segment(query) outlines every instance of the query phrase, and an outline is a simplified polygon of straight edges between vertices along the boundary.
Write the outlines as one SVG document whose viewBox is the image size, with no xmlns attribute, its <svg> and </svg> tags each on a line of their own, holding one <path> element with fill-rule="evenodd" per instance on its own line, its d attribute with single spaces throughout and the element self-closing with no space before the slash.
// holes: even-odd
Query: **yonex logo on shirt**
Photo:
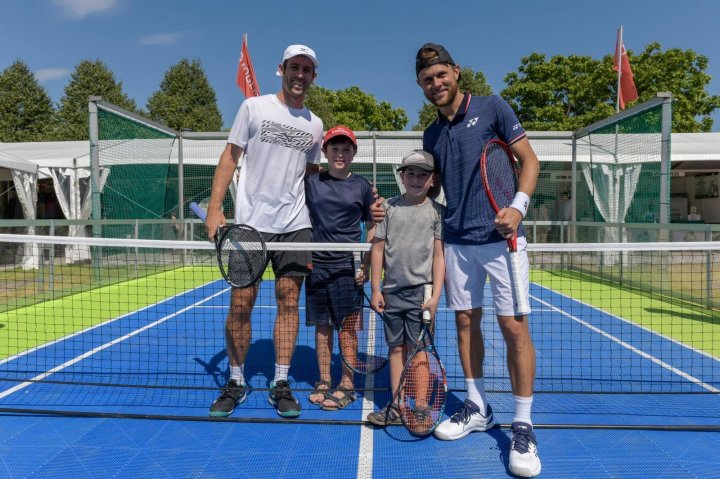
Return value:
<svg viewBox="0 0 720 479">
<path fill-rule="evenodd" d="M 479 117 L 475 117 L 471 119 L 470 119 L 467 124 L 466 126 L 469 128 L 476 125 L 477 121 L 478 121 Z"/>
</svg>

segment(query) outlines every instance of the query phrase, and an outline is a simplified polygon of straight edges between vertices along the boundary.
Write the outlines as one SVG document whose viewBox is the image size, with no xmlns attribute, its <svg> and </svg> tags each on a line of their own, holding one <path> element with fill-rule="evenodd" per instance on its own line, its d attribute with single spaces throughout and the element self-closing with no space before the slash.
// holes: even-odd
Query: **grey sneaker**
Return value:
<svg viewBox="0 0 720 479">
<path fill-rule="evenodd" d="M 297 400 L 294 397 L 290 389 L 290 383 L 286 380 L 281 380 L 276 382 L 272 381 L 270 384 L 270 390 L 268 398 L 268 402 L 276 408 L 278 415 L 285 418 L 294 418 L 300 416 L 301 412 L 301 407 Z"/>
<path fill-rule="evenodd" d="M 380 410 L 368 414 L 367 421 L 375 425 L 383 427 L 393 424 L 401 424 L 401 420 L 397 406 L 389 404 Z"/>
<path fill-rule="evenodd" d="M 225 417 L 230 415 L 238 405 L 246 400 L 249 389 L 248 385 L 241 385 L 235 379 L 230 379 L 226 384 L 218 397 L 212 404 L 209 411 L 209 416 L 216 417 Z"/>
</svg>

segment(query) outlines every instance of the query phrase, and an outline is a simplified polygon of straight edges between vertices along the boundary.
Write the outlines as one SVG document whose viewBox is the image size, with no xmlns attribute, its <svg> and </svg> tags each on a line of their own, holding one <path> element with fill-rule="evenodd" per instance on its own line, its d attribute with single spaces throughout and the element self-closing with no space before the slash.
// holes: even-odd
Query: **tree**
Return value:
<svg viewBox="0 0 720 479">
<path fill-rule="evenodd" d="M 305 105 L 323 120 L 324 127 L 328 129 L 339 124 L 343 124 L 356 131 L 393 131 L 402 130 L 408 122 L 408 118 L 403 108 L 393 108 L 390 103 L 383 101 L 378 102 L 373 95 L 365 93 L 356 85 L 344 90 L 333 91 L 312 84 L 305 99 Z"/>
<path fill-rule="evenodd" d="M 470 68 L 466 67 L 461 69 L 461 74 L 459 84 L 459 90 L 462 92 L 469 92 L 474 95 L 483 96 L 492 95 L 492 88 L 487 82 L 483 72 L 475 72 Z M 421 131 L 428 127 L 437 117 L 437 109 L 434 105 L 424 102 L 419 112 L 418 123 L 412 129 L 416 131 Z"/>
<path fill-rule="evenodd" d="M 147 103 L 148 114 L 150 119 L 164 124 L 179 131 L 187 128 L 197 131 L 220 131 L 223 123 L 221 114 L 217 106 L 216 95 L 203 70 L 199 60 L 192 60 L 184 59 L 170 67 L 166 73 L 160 85 L 160 89 L 151 95 Z"/>
<path fill-rule="evenodd" d="M 713 121 L 710 115 L 720 106 L 720 96 L 708 94 L 706 88 L 712 77 L 706 73 L 708 66 L 708 58 L 691 50 L 672 49 L 662 52 L 660 43 L 654 42 L 647 45 L 642 53 L 630 60 L 633 70 L 636 86 L 640 95 L 640 101 L 651 99 L 660 91 L 670 91 L 673 95 L 673 132 L 708 132 L 712 130 Z M 612 65 L 612 56 L 605 59 Z"/>
<path fill-rule="evenodd" d="M 97 59 L 93 61 L 87 60 L 81 61 L 76 67 L 60 101 L 60 106 L 57 113 L 58 123 L 58 138 L 65 140 L 85 140 L 89 138 L 88 127 L 88 96 L 100 96 L 103 100 L 133 112 L 137 109 L 135 102 L 122 91 L 122 82 L 116 81 L 114 75 L 101 60 Z"/>
<path fill-rule="evenodd" d="M 617 74 L 613 69 L 614 55 L 607 55 L 598 61 L 587 56 L 555 56 L 547 60 L 545 54 L 533 53 L 522 59 L 518 71 L 510 73 L 505 77 L 507 88 L 500 93 L 515 110 L 524 128 L 528 130 L 575 130 L 614 114 L 617 91 Z M 711 78 L 705 72 L 708 65 L 707 58 L 690 50 L 672 49 L 662 53 L 659 43 L 650 43 L 638 57 L 628 52 L 639 96 L 638 103 L 656 97 L 657 92 L 670 91 L 675 98 L 673 106 L 673 132 L 711 131 L 712 125 L 711 113 L 720 105 L 720 96 L 710 96 L 705 89 Z"/>
<path fill-rule="evenodd" d="M 614 89 L 612 63 L 605 66 L 599 61 L 587 56 L 554 56 L 548 61 L 544 54 L 534 53 L 522 58 L 518 72 L 509 73 L 504 79 L 508 87 L 500 93 L 512 106 L 524 128 L 530 130 L 543 131 L 574 130 L 614 114 L 614 105 L 611 101 Z"/>
<path fill-rule="evenodd" d="M 53 131 L 54 109 L 52 101 L 44 88 L 39 85 L 36 78 L 25 63 L 19 60 L 0 73 L 0 142 L 15 142 L 42 141 L 50 139 Z"/>
</svg>

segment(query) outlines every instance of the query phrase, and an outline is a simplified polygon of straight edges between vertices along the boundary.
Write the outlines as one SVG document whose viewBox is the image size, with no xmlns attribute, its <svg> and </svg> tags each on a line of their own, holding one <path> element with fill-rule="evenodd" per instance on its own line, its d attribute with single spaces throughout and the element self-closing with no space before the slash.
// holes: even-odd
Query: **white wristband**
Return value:
<svg viewBox="0 0 720 479">
<path fill-rule="evenodd" d="M 510 206 L 520 212 L 523 218 L 526 216 L 529 205 L 530 199 L 528 195 L 523 192 L 518 191 L 515 196 Z"/>
</svg>

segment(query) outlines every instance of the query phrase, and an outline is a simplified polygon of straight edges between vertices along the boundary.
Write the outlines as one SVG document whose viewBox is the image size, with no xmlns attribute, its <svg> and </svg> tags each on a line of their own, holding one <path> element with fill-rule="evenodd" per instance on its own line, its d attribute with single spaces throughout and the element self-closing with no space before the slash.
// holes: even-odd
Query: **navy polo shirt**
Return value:
<svg viewBox="0 0 720 479">
<path fill-rule="evenodd" d="M 487 198 L 479 171 L 479 164 L 484 146 L 490 140 L 496 138 L 510 145 L 527 136 L 510 105 L 499 96 L 476 96 L 466 93 L 455 117 L 450 122 L 438 112 L 438 119 L 424 131 L 423 148 L 434 155 L 436 170 L 440 175 L 447 205 L 444 221 L 444 242 L 451 244 L 486 244 L 505 240 L 494 228 L 495 214 Z M 525 236 L 521 225 L 517 236 Z"/>
<path fill-rule="evenodd" d="M 311 175 L 305 179 L 306 203 L 308 207 L 313 228 L 312 235 L 312 242 L 333 243 L 359 243 L 361 239 L 361 222 L 366 222 L 372 219 L 370 207 L 374 202 L 372 187 L 368 180 L 359 175 L 353 174 L 343 179 L 333 178 L 328 171 L 317 174 Z M 313 251 L 313 261 L 320 263 L 336 263 L 347 259 L 353 255 L 349 252 L 329 251 Z"/>
</svg>

